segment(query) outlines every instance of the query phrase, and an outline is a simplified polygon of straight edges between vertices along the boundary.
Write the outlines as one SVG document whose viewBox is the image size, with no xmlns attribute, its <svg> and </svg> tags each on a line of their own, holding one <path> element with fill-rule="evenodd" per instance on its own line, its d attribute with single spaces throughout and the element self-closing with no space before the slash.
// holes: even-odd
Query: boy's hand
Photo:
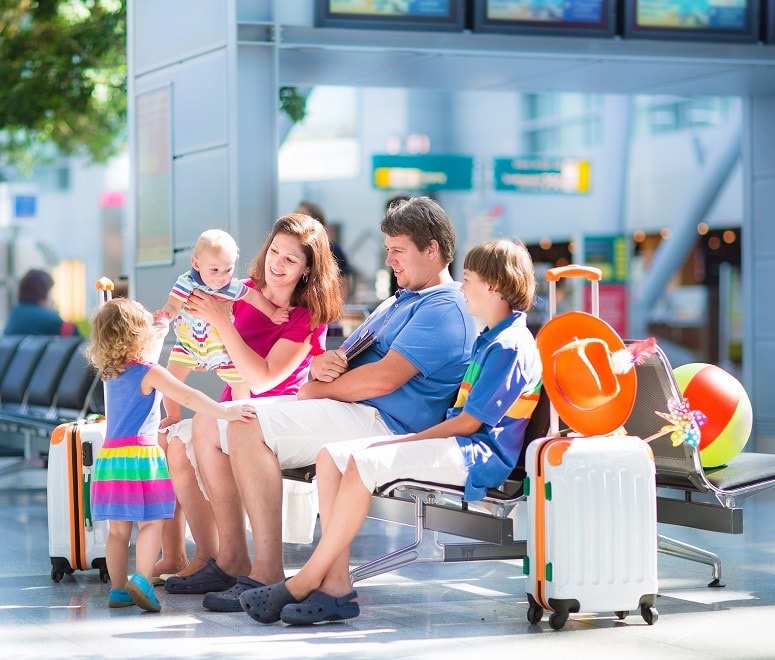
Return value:
<svg viewBox="0 0 775 660">
<path fill-rule="evenodd" d="M 279 325 L 288 321 L 289 319 L 289 308 L 276 308 L 271 317 L 271 320 L 274 324 Z"/>
<path fill-rule="evenodd" d="M 229 406 L 226 410 L 224 418 L 230 421 L 250 421 L 256 418 L 256 411 L 253 405 L 240 404 L 242 405 Z"/>
</svg>

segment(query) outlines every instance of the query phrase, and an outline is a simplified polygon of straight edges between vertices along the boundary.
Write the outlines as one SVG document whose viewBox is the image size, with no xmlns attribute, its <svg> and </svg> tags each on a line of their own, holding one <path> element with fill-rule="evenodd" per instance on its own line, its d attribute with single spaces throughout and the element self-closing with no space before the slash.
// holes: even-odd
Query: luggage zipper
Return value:
<svg viewBox="0 0 775 660">
<path fill-rule="evenodd" d="M 82 459 L 79 444 L 79 424 L 74 422 L 71 428 L 70 456 L 71 470 L 71 480 L 73 515 L 73 526 L 71 530 L 73 538 L 73 560 L 78 570 L 85 570 L 84 561 L 82 557 L 84 549 L 84 541 L 81 504 L 82 492 Z"/>
</svg>

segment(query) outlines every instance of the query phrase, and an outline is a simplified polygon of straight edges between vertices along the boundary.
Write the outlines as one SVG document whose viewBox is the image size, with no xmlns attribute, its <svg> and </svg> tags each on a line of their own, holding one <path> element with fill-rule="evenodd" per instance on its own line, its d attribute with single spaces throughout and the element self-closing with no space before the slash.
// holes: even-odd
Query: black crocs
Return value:
<svg viewBox="0 0 775 660">
<path fill-rule="evenodd" d="M 359 616 L 360 612 L 356 590 L 343 597 L 334 597 L 316 589 L 302 603 L 293 603 L 285 606 L 281 612 L 281 621 L 293 625 L 310 625 L 318 623 L 341 621 Z"/>
<path fill-rule="evenodd" d="M 249 590 L 242 593 L 239 598 L 242 608 L 250 617 L 259 622 L 268 624 L 279 621 L 281 617 L 281 612 L 286 605 L 298 603 L 288 590 L 284 581 L 276 584 Z"/>
</svg>

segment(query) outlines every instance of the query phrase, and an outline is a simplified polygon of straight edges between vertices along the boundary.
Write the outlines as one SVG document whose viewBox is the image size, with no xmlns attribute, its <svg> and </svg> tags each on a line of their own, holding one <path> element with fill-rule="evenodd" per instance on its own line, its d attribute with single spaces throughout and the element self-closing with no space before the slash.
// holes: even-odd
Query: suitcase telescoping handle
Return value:
<svg viewBox="0 0 775 660">
<path fill-rule="evenodd" d="M 562 278 L 584 278 L 591 283 L 591 311 L 594 316 L 599 317 L 599 283 L 602 277 L 601 268 L 572 264 L 565 266 L 555 267 L 547 270 L 545 277 L 549 285 L 549 319 L 555 318 L 557 312 L 556 285 Z M 554 406 L 550 404 L 550 420 L 549 433 L 553 436 L 559 435 L 559 416 Z"/>
<path fill-rule="evenodd" d="M 599 283 L 602 277 L 602 273 L 601 269 L 596 267 L 571 264 L 571 265 L 556 267 L 549 269 L 546 273 L 546 279 L 549 284 L 549 307 L 550 319 L 556 315 L 556 285 L 561 279 L 568 278 L 584 278 L 591 282 L 592 286 L 591 291 L 591 311 L 593 315 L 599 317 Z"/>
</svg>

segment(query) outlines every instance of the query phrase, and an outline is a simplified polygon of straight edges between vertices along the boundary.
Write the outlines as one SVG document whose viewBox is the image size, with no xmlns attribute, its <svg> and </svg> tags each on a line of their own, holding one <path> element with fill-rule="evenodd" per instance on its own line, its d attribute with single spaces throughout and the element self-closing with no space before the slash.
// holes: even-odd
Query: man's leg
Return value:
<svg viewBox="0 0 775 660">
<path fill-rule="evenodd" d="M 209 499 L 218 534 L 218 554 L 216 558 L 217 565 L 229 575 L 236 576 L 247 574 L 251 565 L 247 542 L 244 511 L 239 493 L 233 476 L 229 457 L 222 452 L 220 445 L 220 437 L 216 419 L 201 415 L 196 415 L 193 422 L 192 437 L 199 467 Z"/>
<path fill-rule="evenodd" d="M 265 444 L 259 421 L 246 422 L 230 422 L 228 428 L 229 456 L 234 477 L 251 524 L 254 543 L 254 561 L 249 577 L 264 584 L 273 584 L 284 580 L 281 533 L 282 479 L 279 464 L 276 456 Z"/>
</svg>

